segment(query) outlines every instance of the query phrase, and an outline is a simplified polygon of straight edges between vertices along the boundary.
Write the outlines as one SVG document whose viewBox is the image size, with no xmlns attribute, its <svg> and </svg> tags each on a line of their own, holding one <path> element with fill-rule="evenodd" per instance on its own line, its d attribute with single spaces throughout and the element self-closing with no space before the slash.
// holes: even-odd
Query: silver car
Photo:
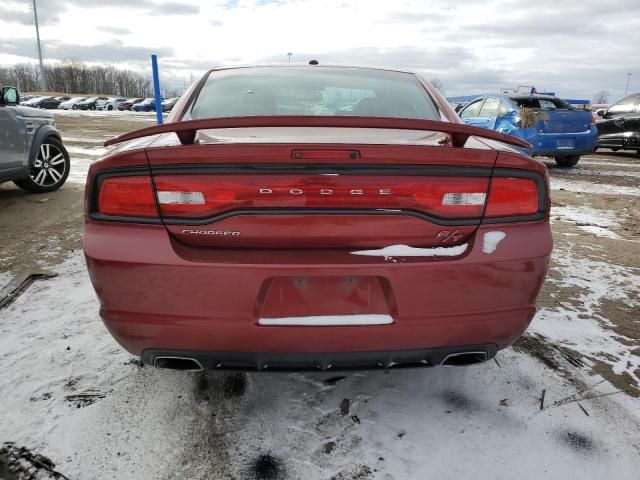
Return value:
<svg viewBox="0 0 640 480">
<path fill-rule="evenodd" d="M 19 95 L 17 89 L 13 87 L 0 88 L 0 182 L 12 181 L 19 187 L 30 192 L 37 193 L 49 192 L 60 188 L 67 179 L 70 168 L 70 160 L 69 155 L 62 142 L 61 137 L 55 126 L 53 115 L 47 111 L 19 105 Z"/>
</svg>

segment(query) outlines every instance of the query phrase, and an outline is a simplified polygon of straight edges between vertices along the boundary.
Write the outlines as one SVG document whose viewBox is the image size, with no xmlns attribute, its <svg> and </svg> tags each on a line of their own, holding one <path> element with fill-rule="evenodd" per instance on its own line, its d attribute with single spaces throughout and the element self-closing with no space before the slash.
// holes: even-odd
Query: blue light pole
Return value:
<svg viewBox="0 0 640 480">
<path fill-rule="evenodd" d="M 151 55 L 152 70 L 154 91 L 154 95 L 155 105 L 157 124 L 161 125 L 163 123 L 162 112 L 162 102 L 160 96 L 159 73 L 158 68 L 157 57 L 156 53 Z"/>
</svg>

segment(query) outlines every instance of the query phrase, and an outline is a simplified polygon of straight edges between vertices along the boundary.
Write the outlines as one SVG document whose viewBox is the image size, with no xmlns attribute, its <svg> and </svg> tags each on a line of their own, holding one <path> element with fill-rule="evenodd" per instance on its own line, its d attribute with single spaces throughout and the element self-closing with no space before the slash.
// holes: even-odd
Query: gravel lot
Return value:
<svg viewBox="0 0 640 480">
<path fill-rule="evenodd" d="M 21 271 L 54 271 L 58 277 L 36 282 L 10 306 L 0 312 L 0 442 L 16 442 L 0 451 L 0 480 L 19 478 L 6 467 L 10 462 L 35 465 L 33 478 L 56 478 L 54 470 L 73 480 L 125 478 L 254 479 L 307 479 L 510 478 L 608 478 L 637 480 L 640 451 L 640 159 L 632 154 L 601 151 L 583 158 L 575 169 L 563 170 L 548 162 L 552 180 L 552 214 L 555 248 L 550 271 L 538 302 L 540 309 L 525 337 L 493 362 L 473 367 L 345 374 L 186 374 L 145 368 L 116 345 L 101 324 L 81 253 L 83 183 L 89 163 L 103 152 L 104 138 L 154 122 L 153 114 L 82 112 L 59 112 L 55 119 L 74 162 L 70 179 L 60 191 L 40 196 L 28 195 L 8 184 L 0 185 L 0 287 Z M 50 458 L 55 466 L 33 457 L 38 453 Z"/>
</svg>

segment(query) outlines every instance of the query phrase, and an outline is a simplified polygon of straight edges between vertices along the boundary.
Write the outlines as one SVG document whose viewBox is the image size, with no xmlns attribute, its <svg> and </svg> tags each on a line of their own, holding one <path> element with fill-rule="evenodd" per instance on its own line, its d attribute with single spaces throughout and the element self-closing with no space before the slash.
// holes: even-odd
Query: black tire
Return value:
<svg viewBox="0 0 640 480">
<path fill-rule="evenodd" d="M 107 108 L 108 112 L 109 111 L 113 110 L 113 106 L 112 105 L 108 105 Z"/>
<path fill-rule="evenodd" d="M 562 168 L 569 168 L 574 166 L 578 163 L 580 159 L 580 155 L 570 155 L 566 156 L 555 156 L 555 160 L 558 166 Z"/>
<path fill-rule="evenodd" d="M 32 193 L 44 193 L 56 190 L 64 184 L 69 174 L 70 168 L 70 157 L 62 142 L 55 137 L 49 136 L 41 143 L 36 152 L 36 156 L 27 178 L 14 181 L 15 184 L 22 189 Z"/>
<path fill-rule="evenodd" d="M 96 110 L 96 106 L 95 105 L 91 105 L 90 108 L 92 110 Z"/>
<path fill-rule="evenodd" d="M 636 156 L 639 157 L 640 157 L 640 150 L 636 150 Z"/>
<path fill-rule="evenodd" d="M 73 105 L 72 108 L 73 110 L 77 110 L 78 108 L 78 106 L 77 105 Z"/>
</svg>

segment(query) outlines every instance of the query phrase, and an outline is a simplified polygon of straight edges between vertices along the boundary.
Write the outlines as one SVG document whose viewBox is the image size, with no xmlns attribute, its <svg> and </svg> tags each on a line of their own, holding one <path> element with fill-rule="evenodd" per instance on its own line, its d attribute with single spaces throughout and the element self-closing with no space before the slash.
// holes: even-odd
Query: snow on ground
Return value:
<svg viewBox="0 0 640 480">
<path fill-rule="evenodd" d="M 640 312 L 640 269 L 636 269 L 574 255 L 569 247 L 565 246 L 554 250 L 552 268 L 560 273 L 560 280 L 548 275 L 546 282 L 561 289 L 574 289 L 567 291 L 559 292 L 558 296 L 566 300 L 556 309 L 540 309 L 529 330 L 541 334 L 553 344 L 567 347 L 587 357 L 587 363 L 592 366 L 595 359 L 611 366 L 613 372 L 619 375 L 624 373 L 640 384 L 640 356 L 632 353 L 640 344 L 624 335 L 624 329 L 619 327 L 614 332 L 616 325 L 608 319 L 603 305 L 608 300 L 622 302 L 628 307 Z"/>
<path fill-rule="evenodd" d="M 64 116 L 87 117 L 98 118 L 102 117 L 107 118 L 125 118 L 128 120 L 149 122 L 148 121 L 156 116 L 155 112 L 116 111 L 96 111 L 82 110 L 84 111 L 76 110 L 55 110 L 51 112 L 56 116 Z M 168 114 L 164 112 L 163 117 L 166 118 Z"/>
<path fill-rule="evenodd" d="M 62 138 L 70 155 L 71 163 L 71 169 L 68 177 L 67 182 L 85 184 L 89 168 L 93 162 L 100 156 L 107 152 L 108 148 L 98 147 L 91 148 L 80 146 L 76 146 L 72 144 L 67 144 L 66 139 Z"/>
<path fill-rule="evenodd" d="M 631 177 L 640 178 L 640 171 L 626 170 L 610 170 L 606 169 L 600 170 L 594 170 L 577 167 L 569 169 L 558 169 L 554 170 L 554 173 L 558 173 L 562 175 L 579 175 L 602 176 L 625 177 Z"/>
<path fill-rule="evenodd" d="M 621 195 L 640 196 L 640 187 L 633 187 L 602 183 L 598 183 L 578 181 L 568 178 L 559 178 L 554 175 L 551 179 L 551 190 L 562 190 L 579 193 L 607 194 L 614 195 Z"/>
<path fill-rule="evenodd" d="M 111 338 L 98 318 L 98 305 L 93 292 L 79 251 L 58 268 L 59 278 L 34 283 L 15 303 L 0 312 L 0 441 L 15 441 L 55 460 L 57 470 L 74 480 L 123 478 L 148 479 L 180 478 L 377 479 L 472 478 L 483 479 L 596 478 L 636 479 L 640 450 L 640 412 L 638 401 L 619 394 L 572 402 L 579 395 L 587 397 L 616 391 L 593 376 L 585 380 L 593 387 L 585 392 L 526 354 L 508 350 L 498 355 L 498 361 L 467 368 L 442 368 L 342 374 L 207 374 L 169 372 L 138 366 Z M 570 268 L 574 259 L 568 256 L 561 268 L 567 268 L 572 282 L 582 282 L 585 275 L 595 275 L 594 266 Z M 612 284 L 595 282 L 585 296 L 586 312 L 595 315 L 590 306 Z M 583 327 L 577 314 L 566 323 L 576 330 L 565 335 L 578 338 Z M 637 277 L 616 278 L 615 284 L 630 285 Z M 547 333 L 544 314 L 533 323 Z M 600 276 L 608 278 L 617 273 L 606 269 Z M 260 476 L 260 471 L 278 472 L 270 477 Z M 546 407 L 539 409 L 544 389 Z"/>
<path fill-rule="evenodd" d="M 102 155 L 107 152 L 107 148 L 99 148 L 101 147 L 93 148 L 88 148 L 73 146 L 66 147 L 67 151 L 71 154 L 77 154 L 83 156 L 96 157 Z"/>
<path fill-rule="evenodd" d="M 599 157 L 590 156 L 592 157 L 582 158 L 580 161 L 579 166 L 586 165 L 596 166 L 615 167 L 640 168 L 640 162 L 635 159 L 630 159 L 629 163 L 616 162 L 607 160 L 595 160 Z"/>
<path fill-rule="evenodd" d="M 563 221 L 575 224 L 581 229 L 589 233 L 599 236 L 615 239 L 623 239 L 611 229 L 618 228 L 619 222 L 616 212 L 611 210 L 598 209 L 583 205 L 579 206 L 567 205 L 565 206 L 552 206 L 551 213 L 552 220 L 558 218 Z"/>
<path fill-rule="evenodd" d="M 7 285 L 13 278 L 13 274 L 10 272 L 0 272 L 0 289 L 1 289 Z"/>
<path fill-rule="evenodd" d="M 111 338 L 97 316 L 98 304 L 88 279 L 82 255 L 77 254 L 59 267 L 60 276 L 52 280 L 36 282 L 8 308 L 0 311 L 0 356 L 2 363 L 0 374 L 0 442 L 13 441 L 54 458 L 58 469 L 73 480 L 100 478 L 158 478 L 171 464 L 175 451 L 188 442 L 188 424 L 192 415 L 189 403 L 191 378 L 172 373 L 141 368 L 131 363 L 132 357 L 121 349 Z"/>
</svg>

